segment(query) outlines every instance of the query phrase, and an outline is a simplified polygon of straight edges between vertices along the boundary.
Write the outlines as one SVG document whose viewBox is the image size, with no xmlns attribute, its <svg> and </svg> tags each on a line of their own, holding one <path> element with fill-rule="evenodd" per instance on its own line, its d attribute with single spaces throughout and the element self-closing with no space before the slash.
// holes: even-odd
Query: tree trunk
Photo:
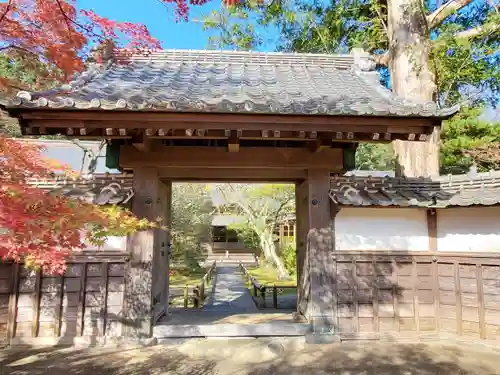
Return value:
<svg viewBox="0 0 500 375">
<path fill-rule="evenodd" d="M 285 279 L 289 277 L 289 275 L 285 268 L 283 263 L 279 256 L 277 255 L 272 232 L 266 232 L 259 234 L 260 242 L 262 249 L 267 260 L 272 261 L 276 267 L 280 278 Z"/>
<path fill-rule="evenodd" d="M 418 0 L 388 0 L 388 34 L 390 42 L 389 49 L 389 68 L 392 88 L 400 97 L 415 101 L 425 102 L 434 100 L 436 89 L 435 78 L 430 66 L 430 37 L 423 4 Z M 394 141 L 394 149 L 397 159 L 397 174 L 410 177 L 439 175 L 439 129 L 435 128 L 430 138 L 426 142 Z"/>
</svg>

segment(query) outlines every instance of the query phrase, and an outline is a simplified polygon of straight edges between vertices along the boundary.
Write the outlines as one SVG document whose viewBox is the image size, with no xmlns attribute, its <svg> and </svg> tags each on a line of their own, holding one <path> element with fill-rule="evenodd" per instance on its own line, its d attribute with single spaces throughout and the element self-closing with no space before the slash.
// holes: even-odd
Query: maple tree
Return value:
<svg viewBox="0 0 500 375">
<path fill-rule="evenodd" d="M 64 82 L 69 80 L 73 74 L 83 70 L 85 61 L 89 54 L 93 45 L 106 41 L 113 41 L 116 45 L 131 48 L 141 47 L 150 48 L 160 48 L 160 42 L 151 36 L 145 25 L 126 22 L 117 22 L 98 15 L 91 10 L 77 10 L 76 1 L 68 0 L 10 0 L 0 4 L 0 50 L 3 54 L 7 54 L 12 60 L 22 64 L 24 69 L 36 73 L 37 81 L 33 88 L 45 88 L 47 82 Z M 3 76 L 0 81 L 3 88 L 22 89 L 18 82 L 10 80 Z"/>
<path fill-rule="evenodd" d="M 127 235 L 139 230 L 159 227 L 160 223 L 137 218 L 127 210 L 116 206 L 103 207 L 41 189 L 29 183 L 30 179 L 51 178 L 55 172 L 62 172 L 71 177 L 72 170 L 62 165 L 41 156 L 42 146 L 26 143 L 0 136 L 0 256 L 3 260 L 24 261 L 26 265 L 50 273 L 60 273 L 64 271 L 66 258 L 85 247 L 85 240 L 97 245 L 101 244 L 111 235 Z"/>
</svg>

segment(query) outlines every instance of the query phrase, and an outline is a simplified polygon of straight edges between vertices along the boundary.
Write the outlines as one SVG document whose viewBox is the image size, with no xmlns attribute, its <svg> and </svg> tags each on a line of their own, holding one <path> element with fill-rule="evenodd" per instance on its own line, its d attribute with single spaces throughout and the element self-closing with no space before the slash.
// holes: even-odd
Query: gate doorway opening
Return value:
<svg viewBox="0 0 500 375">
<path fill-rule="evenodd" d="M 197 332 L 203 337 L 223 334 L 250 335 L 258 331 L 260 335 L 276 334 L 276 322 L 284 335 L 306 331 L 307 327 L 304 320 L 297 319 L 297 246 L 292 241 L 293 233 L 284 232 L 290 219 L 295 220 L 296 204 L 295 183 L 253 183 L 249 181 L 226 182 L 202 181 L 172 181 L 171 186 L 171 230 L 169 262 L 164 271 L 168 274 L 168 310 L 155 321 L 154 336 L 162 338 L 184 336 L 183 330 L 191 336 Z"/>
</svg>

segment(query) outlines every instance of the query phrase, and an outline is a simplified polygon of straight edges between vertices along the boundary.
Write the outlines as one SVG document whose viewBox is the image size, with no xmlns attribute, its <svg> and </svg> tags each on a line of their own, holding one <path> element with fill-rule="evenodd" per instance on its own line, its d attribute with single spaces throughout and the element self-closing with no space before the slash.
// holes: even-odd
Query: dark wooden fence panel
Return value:
<svg viewBox="0 0 500 375">
<path fill-rule="evenodd" d="M 436 253 L 368 252 L 346 252 L 336 252 L 337 272 L 336 286 L 338 306 L 337 313 L 338 329 L 345 337 L 354 336 L 360 337 L 388 333 L 405 336 L 447 333 L 481 339 L 500 340 L 500 256 L 484 254 Z"/>
<path fill-rule="evenodd" d="M 22 342 L 24 338 L 55 338 L 72 338 L 80 336 L 118 336 L 122 334 L 123 314 L 125 257 L 121 254 L 105 257 L 81 257 L 73 262 L 68 263 L 67 269 L 64 275 L 46 275 L 26 269 L 17 264 L 0 263 L 0 345 L 7 344 L 12 338 Z"/>
<path fill-rule="evenodd" d="M 12 309 L 11 304 L 15 302 L 11 297 L 11 291 L 14 285 L 14 277 L 13 273 L 14 269 L 8 264 L 0 264 L 0 347 L 8 343 L 9 331 L 10 330 L 9 323 L 9 313 Z"/>
</svg>

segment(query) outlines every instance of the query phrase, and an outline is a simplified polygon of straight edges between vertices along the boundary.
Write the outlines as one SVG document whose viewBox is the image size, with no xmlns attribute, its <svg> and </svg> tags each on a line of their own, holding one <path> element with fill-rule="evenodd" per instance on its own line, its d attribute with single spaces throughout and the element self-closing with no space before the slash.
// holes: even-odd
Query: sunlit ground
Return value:
<svg viewBox="0 0 500 375">
<path fill-rule="evenodd" d="M 93 375 L 100 374 L 141 375 L 151 374 L 208 375 L 346 375 L 484 375 L 500 374 L 500 354 L 488 348 L 471 345 L 454 346 L 450 343 L 412 344 L 369 342 L 357 345 L 352 344 L 330 345 L 291 345 L 289 341 L 250 339 L 246 340 L 208 340 L 192 341 L 176 346 L 158 346 L 132 350 L 108 350 L 98 349 L 76 350 L 63 349 L 29 350 L 5 350 L 0 352 L 0 375 L 36 375 L 40 374 L 63 375 Z"/>
</svg>

